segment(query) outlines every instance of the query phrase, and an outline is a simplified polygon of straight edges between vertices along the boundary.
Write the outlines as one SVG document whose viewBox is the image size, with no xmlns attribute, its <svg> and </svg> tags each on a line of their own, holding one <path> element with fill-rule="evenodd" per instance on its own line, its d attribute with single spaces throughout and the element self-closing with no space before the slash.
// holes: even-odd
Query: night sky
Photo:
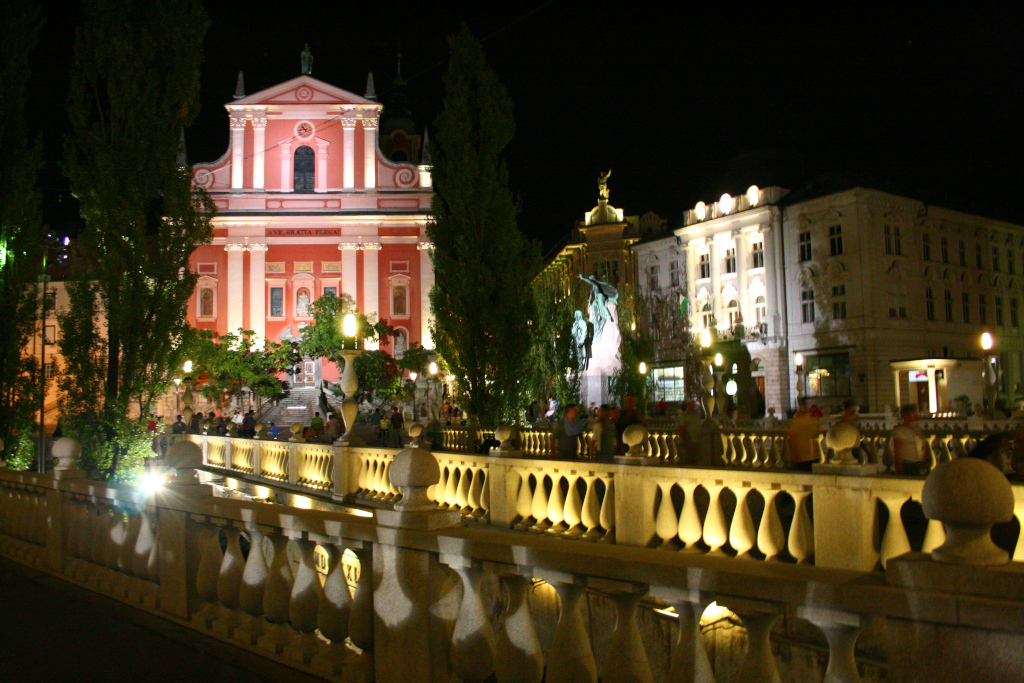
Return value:
<svg viewBox="0 0 1024 683">
<path fill-rule="evenodd" d="M 631 214 L 653 210 L 674 225 L 698 200 L 713 201 L 724 192 L 738 194 L 751 184 L 801 187 L 857 182 L 952 207 L 1024 223 L 1022 203 L 1024 24 L 1021 14 L 981 14 L 967 6 L 955 13 L 898 8 L 876 13 L 863 3 L 823 4 L 813 13 L 782 9 L 777 3 L 756 8 L 620 1 L 613 4 L 539 0 L 525 3 L 317 3 L 207 2 L 212 24 L 207 37 L 200 117 L 186 132 L 190 163 L 211 161 L 226 152 L 229 132 L 223 104 L 230 101 L 239 68 L 249 94 L 299 75 L 302 45 L 308 42 L 315 58 L 312 76 L 361 95 L 368 71 L 374 71 L 378 94 L 385 100 L 399 50 L 414 117 L 420 126 L 431 123 L 441 107 L 448 35 L 464 20 L 483 42 L 488 58 L 514 101 L 517 132 L 506 154 L 512 187 L 521 200 L 521 229 L 550 249 L 596 202 L 596 174 L 611 168 L 611 203 Z M 56 167 L 67 125 L 64 109 L 74 30 L 81 12 L 53 1 L 45 4 L 48 22 L 34 60 L 31 126 L 43 135 L 48 165 L 44 178 L 47 219 L 60 230 L 74 225 L 75 206 Z"/>
</svg>

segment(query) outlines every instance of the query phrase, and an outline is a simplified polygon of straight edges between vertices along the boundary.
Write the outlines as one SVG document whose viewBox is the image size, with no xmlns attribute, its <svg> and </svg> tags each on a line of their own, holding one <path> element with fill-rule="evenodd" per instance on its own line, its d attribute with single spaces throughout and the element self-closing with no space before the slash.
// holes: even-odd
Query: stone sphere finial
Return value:
<svg viewBox="0 0 1024 683">
<path fill-rule="evenodd" d="M 177 483 L 188 484 L 200 483 L 195 469 L 203 465 L 203 454 L 200 446 L 189 440 L 178 440 L 168 448 L 165 460 L 166 466 L 176 470 L 175 479 Z"/>
<path fill-rule="evenodd" d="M 849 464 L 854 462 L 853 449 L 860 445 L 861 435 L 856 426 L 846 422 L 839 422 L 831 426 L 825 436 L 825 447 L 834 450 L 835 455 L 831 462 L 839 464 Z"/>
<path fill-rule="evenodd" d="M 82 448 L 79 442 L 72 438 L 68 437 L 59 437 L 53 444 L 51 448 L 51 453 L 56 462 L 53 469 L 58 470 L 74 469 L 74 462 L 81 454 Z"/>
<path fill-rule="evenodd" d="M 293 435 L 289 440 L 292 442 L 300 443 L 304 443 L 306 441 L 302 435 L 304 428 L 303 423 L 296 422 L 292 424 L 290 430 Z"/>
<path fill-rule="evenodd" d="M 514 426 L 502 424 L 494 430 L 494 438 L 500 442 L 497 450 L 502 451 L 509 451 L 513 450 L 513 442 L 516 438 L 518 434 L 518 429 Z"/>
<path fill-rule="evenodd" d="M 635 424 L 626 428 L 623 434 L 623 442 L 630 448 L 625 455 L 629 457 L 642 457 L 644 454 L 644 445 L 647 439 L 648 431 L 644 425 L 639 424 Z"/>
<path fill-rule="evenodd" d="M 256 437 L 254 437 L 258 440 L 265 440 L 269 438 L 267 431 L 267 426 L 264 422 L 260 422 L 255 425 Z"/>
<path fill-rule="evenodd" d="M 418 448 L 423 446 L 423 436 L 425 433 L 425 428 L 421 423 L 415 422 L 408 426 L 408 432 L 411 438 L 409 446 Z"/>
<path fill-rule="evenodd" d="M 989 463 L 977 458 L 963 457 L 939 464 L 927 477 L 922 493 L 922 504 L 925 515 L 944 524 L 946 532 L 946 541 L 931 553 L 934 560 L 956 564 L 975 565 L 991 565 L 1004 564 L 1009 561 L 1009 553 L 995 545 L 991 538 L 991 528 L 993 524 L 1010 520 L 1014 512 L 1014 500 L 1012 488 L 1002 473 Z"/>
<path fill-rule="evenodd" d="M 437 484 L 440 478 L 440 468 L 434 456 L 428 450 L 410 446 L 395 456 L 389 471 L 390 482 L 402 491 L 402 499 L 395 504 L 395 510 L 411 512 L 423 511 L 436 509 L 436 504 L 427 497 L 427 488 Z"/>
</svg>

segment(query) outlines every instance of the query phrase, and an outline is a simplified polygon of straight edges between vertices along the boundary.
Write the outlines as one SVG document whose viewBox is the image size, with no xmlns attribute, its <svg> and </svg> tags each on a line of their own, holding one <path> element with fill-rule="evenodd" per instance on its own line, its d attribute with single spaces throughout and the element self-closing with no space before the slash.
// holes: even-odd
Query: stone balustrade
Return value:
<svg viewBox="0 0 1024 683">
<path fill-rule="evenodd" d="M 301 509 L 221 497 L 181 475 L 155 494 L 58 473 L 0 472 L 0 554 L 308 673 L 334 681 L 479 681 L 520 682 L 824 680 L 839 683 L 873 680 L 1018 680 L 1024 648 L 1024 586 L 1019 565 L 957 568 L 906 551 L 897 523 L 900 503 L 921 494 L 920 479 L 853 477 L 715 468 L 652 467 L 435 454 L 441 474 L 429 495 L 439 505 L 486 524 L 446 525 L 447 518 L 380 508 L 373 518 L 345 512 Z M 891 510 L 880 555 L 885 572 L 746 560 L 756 554 L 770 560 L 786 553 L 803 563 L 844 546 L 816 533 L 840 507 L 831 535 L 855 546 L 865 529 L 849 516 L 859 497 Z M 381 482 L 395 456 L 386 449 L 359 448 L 344 468 L 334 459 L 333 473 L 347 480 L 354 494 L 396 493 Z M 297 481 L 302 467 L 321 472 L 320 451 L 300 444 L 286 469 Z M 821 642 L 796 655 L 785 637 L 793 627 Z M 1018 517 L 1024 508 L 1019 488 L 1015 497 Z M 806 513 L 814 497 L 814 530 Z M 784 495 L 793 509 L 781 510 Z"/>
</svg>

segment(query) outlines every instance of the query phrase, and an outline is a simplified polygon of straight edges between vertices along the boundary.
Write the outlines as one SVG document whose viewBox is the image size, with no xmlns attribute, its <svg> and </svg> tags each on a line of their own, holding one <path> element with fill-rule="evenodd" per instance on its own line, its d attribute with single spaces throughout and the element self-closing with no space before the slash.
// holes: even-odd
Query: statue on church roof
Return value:
<svg viewBox="0 0 1024 683">
<path fill-rule="evenodd" d="M 302 75 L 311 75 L 311 71 L 313 62 L 313 57 L 307 43 L 304 50 L 300 56 L 301 61 Z"/>
<path fill-rule="evenodd" d="M 598 185 L 599 191 L 599 199 L 609 200 L 610 192 L 607 185 L 607 181 L 611 174 L 610 168 L 606 173 L 602 174 L 599 173 Z"/>
</svg>

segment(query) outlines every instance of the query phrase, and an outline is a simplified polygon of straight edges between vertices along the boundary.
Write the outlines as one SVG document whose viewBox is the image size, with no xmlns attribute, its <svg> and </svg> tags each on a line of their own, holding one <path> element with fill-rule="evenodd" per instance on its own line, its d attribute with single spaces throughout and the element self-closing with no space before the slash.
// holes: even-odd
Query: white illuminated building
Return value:
<svg viewBox="0 0 1024 683">
<path fill-rule="evenodd" d="M 795 353 L 803 354 L 804 395 L 835 411 L 849 398 L 875 413 L 900 403 L 918 403 L 925 413 L 962 409 L 957 399 L 965 395 L 971 404 L 982 401 L 980 335 L 987 330 L 994 335 L 1000 394 L 1012 400 L 1022 395 L 1020 384 L 1024 376 L 1024 344 L 1021 337 L 1021 308 L 1024 303 L 1024 227 L 939 207 L 875 190 L 858 187 L 804 200 L 780 188 L 752 189 L 736 198 L 726 195 L 712 203 L 699 202 L 670 236 L 635 244 L 641 293 L 678 290 L 689 299 L 692 329 L 710 328 L 732 364 L 736 362 L 740 402 L 757 403 L 756 391 L 778 415 L 795 406 L 798 391 Z M 674 372 L 670 358 L 652 371 L 671 401 Z"/>
</svg>

